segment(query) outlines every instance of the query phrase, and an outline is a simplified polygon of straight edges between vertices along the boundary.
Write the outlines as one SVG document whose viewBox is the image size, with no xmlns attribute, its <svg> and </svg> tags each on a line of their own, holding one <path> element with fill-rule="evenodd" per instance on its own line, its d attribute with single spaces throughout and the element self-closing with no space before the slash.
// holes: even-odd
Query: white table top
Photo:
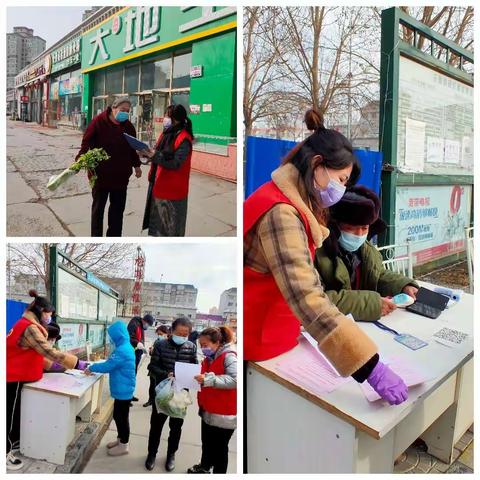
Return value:
<svg viewBox="0 0 480 480">
<path fill-rule="evenodd" d="M 42 379 L 36 382 L 25 384 L 24 388 L 54 393 L 71 397 L 79 398 L 85 394 L 96 382 L 100 380 L 103 374 L 96 373 L 90 376 L 84 375 L 72 375 L 65 373 L 45 373 Z"/>
<path fill-rule="evenodd" d="M 431 319 L 400 309 L 381 319 L 382 323 L 401 333 L 408 333 L 428 342 L 428 346 L 414 351 L 394 340 L 394 335 L 379 328 L 371 323 L 359 322 L 359 326 L 375 341 L 379 348 L 380 358 L 396 356 L 404 358 L 408 363 L 418 366 L 431 380 L 417 386 L 409 388 L 409 397 L 407 401 L 397 406 L 391 406 L 382 401 L 370 402 L 366 399 L 357 382 L 352 381 L 331 392 L 319 396 L 312 392 L 308 392 L 307 398 L 320 400 L 319 404 L 335 415 L 350 421 L 374 437 L 379 438 L 383 437 L 414 409 L 419 402 L 430 394 L 449 377 L 466 363 L 473 355 L 473 295 L 464 294 L 459 302 L 443 312 L 437 319 Z M 468 333 L 472 336 L 461 345 L 453 348 L 441 344 L 432 339 L 432 335 L 445 326 Z M 297 392 L 304 389 L 276 371 L 274 366 L 280 357 L 253 364 L 258 371 L 266 370 L 270 372 L 268 376 Z M 293 355 L 294 349 L 283 355 Z M 428 288 L 431 284 L 421 283 Z"/>
</svg>

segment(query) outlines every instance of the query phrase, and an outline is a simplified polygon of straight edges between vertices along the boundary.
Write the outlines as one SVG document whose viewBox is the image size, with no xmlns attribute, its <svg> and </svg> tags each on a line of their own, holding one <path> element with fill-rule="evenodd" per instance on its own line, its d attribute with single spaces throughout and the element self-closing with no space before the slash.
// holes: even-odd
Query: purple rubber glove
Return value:
<svg viewBox="0 0 480 480">
<path fill-rule="evenodd" d="M 75 369 L 83 371 L 88 368 L 89 364 L 89 363 L 85 361 L 79 360 L 77 366 L 76 365 Z"/>
<path fill-rule="evenodd" d="M 408 388 L 402 379 L 386 365 L 379 361 L 367 379 L 368 382 L 371 386 L 381 397 L 383 399 L 388 401 L 390 405 L 398 405 L 405 401 L 408 397 Z"/>
<path fill-rule="evenodd" d="M 49 369 L 50 372 L 64 372 L 65 370 L 65 369 L 61 364 L 57 362 L 53 362 Z"/>
</svg>

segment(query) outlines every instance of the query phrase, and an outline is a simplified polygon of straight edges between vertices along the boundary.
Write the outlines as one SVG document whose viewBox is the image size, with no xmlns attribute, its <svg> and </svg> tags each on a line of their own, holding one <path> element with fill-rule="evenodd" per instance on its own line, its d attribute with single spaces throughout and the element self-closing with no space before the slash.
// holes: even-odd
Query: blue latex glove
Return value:
<svg viewBox="0 0 480 480">
<path fill-rule="evenodd" d="M 397 405 L 403 403 L 408 397 L 408 388 L 402 379 L 386 365 L 379 361 L 367 379 L 368 382 L 371 386 L 384 400 L 388 401 L 390 405 Z"/>
</svg>

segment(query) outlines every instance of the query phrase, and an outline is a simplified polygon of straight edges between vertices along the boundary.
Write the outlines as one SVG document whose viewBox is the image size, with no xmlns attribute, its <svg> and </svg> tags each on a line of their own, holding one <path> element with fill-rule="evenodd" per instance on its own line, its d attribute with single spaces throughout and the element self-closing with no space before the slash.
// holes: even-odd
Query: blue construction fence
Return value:
<svg viewBox="0 0 480 480">
<path fill-rule="evenodd" d="M 284 140 L 249 136 L 246 143 L 246 164 L 245 187 L 245 197 L 247 197 L 260 186 L 271 179 L 271 172 L 279 166 L 283 157 L 297 144 L 297 142 Z M 355 149 L 354 151 L 361 165 L 361 177 L 357 183 L 365 186 L 380 194 L 382 164 L 383 156 L 381 152 L 359 149 Z"/>
<path fill-rule="evenodd" d="M 7 334 L 13 326 L 22 316 L 25 310 L 29 304 L 24 302 L 13 300 L 7 300 L 6 311 L 6 328 Z"/>
</svg>

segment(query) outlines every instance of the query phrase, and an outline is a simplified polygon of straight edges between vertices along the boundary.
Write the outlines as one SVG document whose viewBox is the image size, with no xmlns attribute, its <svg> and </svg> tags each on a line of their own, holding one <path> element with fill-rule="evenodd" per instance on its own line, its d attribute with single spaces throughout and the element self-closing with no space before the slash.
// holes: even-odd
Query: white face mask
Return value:
<svg viewBox="0 0 480 480">
<path fill-rule="evenodd" d="M 170 117 L 165 116 L 163 120 L 163 126 L 164 128 L 168 128 L 172 125 L 172 121 Z"/>
</svg>

